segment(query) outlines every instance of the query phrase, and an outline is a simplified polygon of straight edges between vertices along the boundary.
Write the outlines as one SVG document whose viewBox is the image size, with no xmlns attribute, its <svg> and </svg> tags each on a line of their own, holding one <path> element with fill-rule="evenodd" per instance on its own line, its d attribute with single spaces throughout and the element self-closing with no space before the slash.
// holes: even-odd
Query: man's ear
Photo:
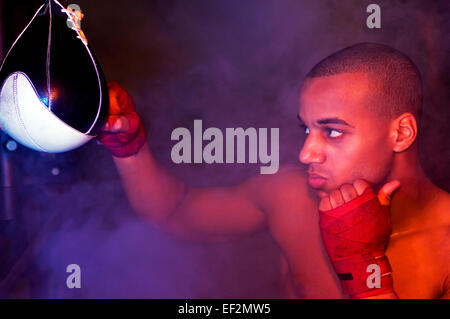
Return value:
<svg viewBox="0 0 450 319">
<path fill-rule="evenodd" d="M 410 113 L 404 113 L 391 122 L 391 129 L 393 140 L 393 148 L 394 152 L 401 152 L 405 151 L 413 144 L 417 137 L 417 123 L 416 119 L 414 115 Z"/>
</svg>

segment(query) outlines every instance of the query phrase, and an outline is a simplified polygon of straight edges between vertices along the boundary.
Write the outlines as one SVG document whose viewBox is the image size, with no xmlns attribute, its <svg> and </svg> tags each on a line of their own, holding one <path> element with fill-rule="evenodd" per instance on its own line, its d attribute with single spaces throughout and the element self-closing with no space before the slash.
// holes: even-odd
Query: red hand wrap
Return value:
<svg viewBox="0 0 450 319">
<path fill-rule="evenodd" d="M 323 241 L 334 268 L 340 280 L 345 293 L 354 298 L 361 298 L 393 292 L 393 285 L 390 265 L 385 253 L 392 227 L 390 219 L 389 207 L 380 204 L 375 193 L 371 188 L 367 188 L 363 194 L 339 207 L 328 211 L 319 211 L 320 217 L 320 228 Z M 376 264 L 380 267 L 381 283 L 381 288 L 368 288 L 367 279 L 373 273 L 366 268 L 372 264 Z"/>
<path fill-rule="evenodd" d="M 114 156 L 123 158 L 135 155 L 146 142 L 146 136 L 145 129 L 135 109 L 135 107 L 131 97 L 128 93 L 117 84 L 113 83 L 109 83 L 109 85 L 117 94 L 116 98 L 117 104 L 114 108 L 119 108 L 119 114 L 110 114 L 110 116 L 121 116 L 127 118 L 129 123 L 129 127 L 127 131 L 118 133 L 102 132 L 99 134 L 98 139 Z M 110 117 L 108 120 L 108 125 L 112 127 L 116 119 Z M 111 103 L 115 103 L 115 101 L 111 101 Z"/>
</svg>

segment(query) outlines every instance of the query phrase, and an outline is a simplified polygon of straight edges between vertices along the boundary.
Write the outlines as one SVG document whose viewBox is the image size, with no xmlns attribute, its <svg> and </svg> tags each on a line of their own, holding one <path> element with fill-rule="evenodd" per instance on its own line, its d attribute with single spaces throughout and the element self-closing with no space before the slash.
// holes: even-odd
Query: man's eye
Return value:
<svg viewBox="0 0 450 319">
<path fill-rule="evenodd" d="M 340 131 L 335 129 L 328 129 L 328 136 L 332 138 L 337 138 L 339 137 L 344 133 Z"/>
</svg>

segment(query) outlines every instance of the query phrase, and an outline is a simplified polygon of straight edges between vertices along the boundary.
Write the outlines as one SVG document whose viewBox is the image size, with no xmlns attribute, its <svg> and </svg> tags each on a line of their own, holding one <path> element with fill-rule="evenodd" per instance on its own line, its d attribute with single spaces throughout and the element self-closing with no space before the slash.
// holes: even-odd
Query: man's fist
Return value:
<svg viewBox="0 0 450 319">
<path fill-rule="evenodd" d="M 328 194 L 322 194 L 319 207 L 321 235 L 329 257 L 346 293 L 355 298 L 359 298 L 392 292 L 392 278 L 389 261 L 385 255 L 385 250 L 387 246 L 391 232 L 391 225 L 389 207 L 391 197 L 393 193 L 401 184 L 397 181 L 389 182 L 381 188 L 377 196 L 368 183 L 362 180 L 358 180 L 351 184 L 346 184 Z M 368 274 L 367 270 L 374 265 L 378 266 L 381 274 L 380 281 L 380 289 L 375 289 L 367 284 Z"/>
<path fill-rule="evenodd" d="M 146 141 L 146 136 L 144 127 L 137 113 L 131 97 L 126 90 L 121 87 L 117 82 L 108 82 L 109 94 L 109 98 L 110 102 L 108 118 L 99 135 L 98 139 L 115 157 L 128 157 L 136 154 Z"/>
</svg>

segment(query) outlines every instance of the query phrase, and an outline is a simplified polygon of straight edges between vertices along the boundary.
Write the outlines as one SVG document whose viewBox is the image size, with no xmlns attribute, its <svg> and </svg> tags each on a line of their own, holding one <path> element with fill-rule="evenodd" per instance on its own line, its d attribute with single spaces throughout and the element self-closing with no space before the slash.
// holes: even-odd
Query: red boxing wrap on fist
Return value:
<svg viewBox="0 0 450 319">
<path fill-rule="evenodd" d="M 140 149 L 146 142 L 146 136 L 144 127 L 137 113 L 131 97 L 125 89 L 115 82 L 109 82 L 108 85 L 110 92 L 110 112 L 107 122 L 105 126 L 110 128 L 114 126 L 118 118 L 122 117 L 128 119 L 128 129 L 123 132 L 115 132 L 103 131 L 99 134 L 98 139 L 115 157 L 128 157 L 137 154 Z"/>
<path fill-rule="evenodd" d="M 320 217 L 320 226 L 323 242 L 336 272 L 340 280 L 345 293 L 354 298 L 363 298 L 393 292 L 393 285 L 390 265 L 385 253 L 392 228 L 390 218 L 389 206 L 382 206 L 379 202 L 377 196 L 371 188 L 367 188 L 363 194 L 337 208 L 327 211 L 319 211 Z M 373 288 L 368 286 L 368 279 L 374 269 L 367 267 L 374 264 L 380 266 L 381 288 Z"/>
</svg>

